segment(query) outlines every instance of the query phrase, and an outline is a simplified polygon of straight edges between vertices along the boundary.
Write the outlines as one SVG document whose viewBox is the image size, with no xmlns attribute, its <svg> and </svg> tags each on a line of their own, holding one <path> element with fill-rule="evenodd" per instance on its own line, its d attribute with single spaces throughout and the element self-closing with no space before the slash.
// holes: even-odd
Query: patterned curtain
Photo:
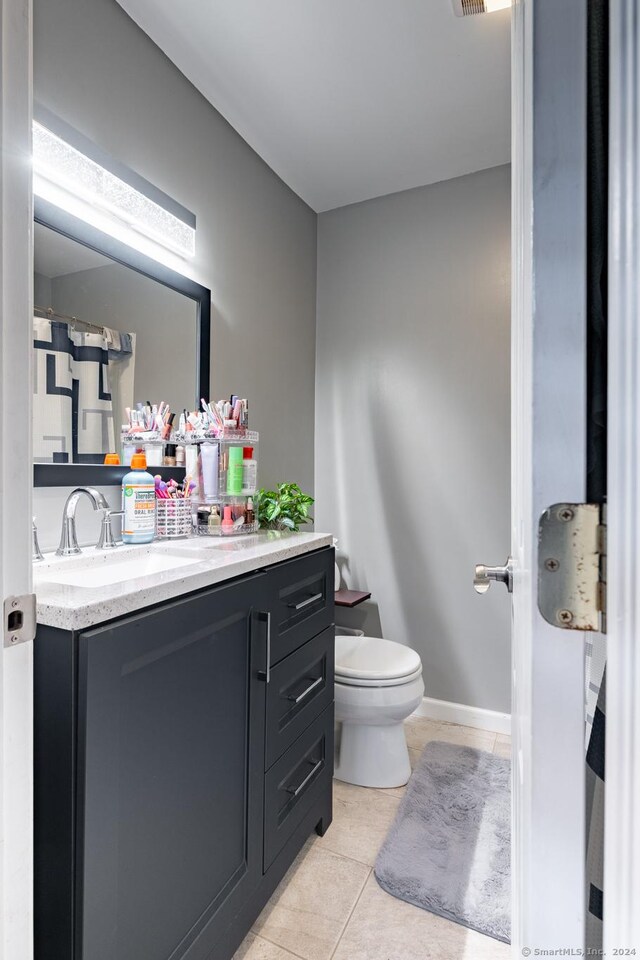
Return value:
<svg viewBox="0 0 640 960">
<path fill-rule="evenodd" d="M 73 463 L 103 463 L 105 451 L 115 450 L 115 441 L 112 400 L 109 383 L 109 345 L 104 335 L 76 331 L 65 322 L 34 317 L 34 384 L 33 449 L 35 462 Z"/>
</svg>

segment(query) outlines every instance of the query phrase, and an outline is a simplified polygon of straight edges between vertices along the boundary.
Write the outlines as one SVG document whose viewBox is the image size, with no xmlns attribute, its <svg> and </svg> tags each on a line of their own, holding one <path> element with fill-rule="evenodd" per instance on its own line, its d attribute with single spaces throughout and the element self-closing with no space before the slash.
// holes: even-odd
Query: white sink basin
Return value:
<svg viewBox="0 0 640 960">
<path fill-rule="evenodd" d="M 124 556 L 120 557 L 115 554 L 88 557 L 83 561 L 67 561 L 36 572 L 37 581 L 67 585 L 79 588 L 92 589 L 149 576 L 157 576 L 162 579 L 161 575 L 181 568 L 193 566 L 202 562 L 202 558 L 166 551 Z"/>
</svg>

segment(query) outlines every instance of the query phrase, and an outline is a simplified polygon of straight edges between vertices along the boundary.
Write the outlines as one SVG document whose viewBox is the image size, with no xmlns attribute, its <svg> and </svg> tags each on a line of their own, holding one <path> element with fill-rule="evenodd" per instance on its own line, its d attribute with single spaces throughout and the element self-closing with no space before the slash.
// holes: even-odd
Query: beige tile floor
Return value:
<svg viewBox="0 0 640 960">
<path fill-rule="evenodd" d="M 396 813 L 404 788 L 388 790 L 365 789 L 334 781 L 334 821 L 324 837 L 310 838 L 268 903 L 233 960 L 509 960 L 510 947 L 388 895 L 377 885 L 372 868 L 379 848 Z M 508 757 L 510 749 L 510 737 L 452 724 L 412 717 L 406 724 L 408 745 L 413 766 L 427 742 L 435 739 L 472 746 Z"/>
</svg>

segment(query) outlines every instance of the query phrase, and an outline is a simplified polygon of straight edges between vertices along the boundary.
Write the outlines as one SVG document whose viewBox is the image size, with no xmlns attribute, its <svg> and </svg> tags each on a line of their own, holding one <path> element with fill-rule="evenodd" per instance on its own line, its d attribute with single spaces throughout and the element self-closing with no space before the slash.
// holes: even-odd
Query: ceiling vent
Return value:
<svg viewBox="0 0 640 960">
<path fill-rule="evenodd" d="M 489 13 L 508 8 L 512 6 L 512 0 L 452 0 L 454 12 L 456 16 L 461 17 L 485 13 Z"/>
</svg>

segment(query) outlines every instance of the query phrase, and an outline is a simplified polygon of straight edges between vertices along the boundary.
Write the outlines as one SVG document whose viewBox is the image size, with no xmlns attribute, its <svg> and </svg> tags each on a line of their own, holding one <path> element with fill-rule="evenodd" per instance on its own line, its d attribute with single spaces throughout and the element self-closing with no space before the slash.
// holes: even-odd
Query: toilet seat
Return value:
<svg viewBox="0 0 640 960">
<path fill-rule="evenodd" d="M 336 672 L 335 677 L 335 683 L 338 684 L 359 687 L 390 687 L 408 684 L 421 676 L 422 670 L 421 666 L 415 671 L 409 675 L 401 677 L 384 679 L 365 679 L 358 677 L 350 677 L 341 675 Z"/>
<path fill-rule="evenodd" d="M 394 686 L 409 683 L 421 675 L 422 669 L 420 658 L 416 651 L 401 644 L 380 638 L 366 637 L 336 636 L 335 676 L 336 682 L 352 686 L 369 687 Z"/>
</svg>

